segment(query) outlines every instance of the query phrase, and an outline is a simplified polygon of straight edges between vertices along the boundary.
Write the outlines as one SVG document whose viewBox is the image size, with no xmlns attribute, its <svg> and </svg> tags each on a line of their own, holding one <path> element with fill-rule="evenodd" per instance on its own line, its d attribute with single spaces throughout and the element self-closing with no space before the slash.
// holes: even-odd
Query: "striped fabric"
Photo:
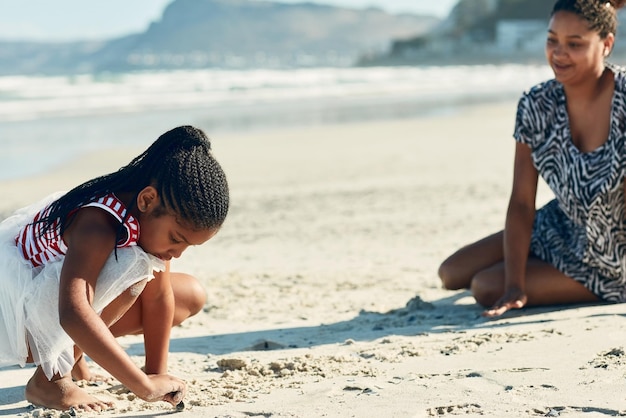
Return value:
<svg viewBox="0 0 626 418">
<path fill-rule="evenodd" d="M 37 213 L 32 222 L 21 229 L 16 239 L 16 243 L 21 255 L 35 267 L 40 267 L 51 261 L 57 260 L 64 256 L 67 250 L 67 246 L 59 234 L 58 220 L 53 227 L 42 235 L 44 224 L 36 222 L 45 217 L 50 211 L 49 205 Z M 81 207 L 95 207 L 106 211 L 121 223 L 126 215 L 126 207 L 113 193 L 96 199 Z M 118 248 L 136 245 L 139 237 L 139 224 L 133 216 L 129 215 L 123 224 L 124 234 L 117 244 Z"/>
<path fill-rule="evenodd" d="M 595 294 L 606 301 L 626 302 L 626 212 L 624 204 L 624 180 L 626 173 L 626 74 L 623 69 L 611 66 L 615 76 L 615 88 L 612 105 L 609 134 L 605 143 L 590 152 L 582 152 L 572 143 L 566 97 L 562 85 L 553 79 L 537 86 L 523 96 L 519 103 L 514 137 L 517 141 L 528 145 L 531 149 L 533 162 L 538 171 L 554 193 L 555 199 L 538 210 L 535 217 L 531 242 L 531 253 L 584 285 Z"/>
</svg>

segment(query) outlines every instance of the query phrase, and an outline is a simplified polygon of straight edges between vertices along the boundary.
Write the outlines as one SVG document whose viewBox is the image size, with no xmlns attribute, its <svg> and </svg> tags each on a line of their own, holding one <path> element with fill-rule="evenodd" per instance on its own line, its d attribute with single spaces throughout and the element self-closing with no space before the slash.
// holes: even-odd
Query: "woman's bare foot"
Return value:
<svg viewBox="0 0 626 418">
<path fill-rule="evenodd" d="M 79 359 L 76 362 L 72 370 L 71 375 L 73 380 L 78 381 L 83 380 L 89 382 L 102 382 L 107 383 L 111 381 L 111 377 L 99 374 L 93 374 L 83 355 L 81 355 Z"/>
<path fill-rule="evenodd" d="M 93 397 L 75 384 L 69 375 L 49 381 L 43 372 L 42 367 L 37 367 L 36 371 L 27 384 L 25 392 L 26 399 L 33 404 L 38 406 L 60 410 L 67 410 L 72 407 L 79 410 L 88 411 L 103 411 L 112 408 L 112 403 L 101 401 Z"/>
</svg>

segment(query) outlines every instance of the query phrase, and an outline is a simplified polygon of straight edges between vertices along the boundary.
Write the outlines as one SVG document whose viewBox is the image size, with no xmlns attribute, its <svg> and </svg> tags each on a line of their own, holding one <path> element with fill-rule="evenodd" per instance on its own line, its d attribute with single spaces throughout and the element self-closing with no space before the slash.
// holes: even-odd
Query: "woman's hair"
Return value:
<svg viewBox="0 0 626 418">
<path fill-rule="evenodd" d="M 557 0 L 553 8 L 551 16 L 560 11 L 566 11 L 571 12 L 579 16 L 589 23 L 590 29 L 598 32 L 602 39 L 606 38 L 609 33 L 616 34 L 618 24 L 617 13 L 617 9 L 623 7 L 626 2 L 626 0 Z"/>
<path fill-rule="evenodd" d="M 229 191 L 225 174 L 211 152 L 209 139 L 202 130 L 191 126 L 180 126 L 163 134 L 144 152 L 132 160 L 129 164 L 110 174 L 95 178 L 76 187 L 54 202 L 48 215 L 41 220 L 44 224 L 43 232 L 55 227 L 57 220 L 61 235 L 69 225 L 71 212 L 97 197 L 112 193 L 132 192 L 134 196 L 128 211 L 132 208 L 140 191 L 149 185 L 157 188 L 163 207 L 155 213 L 173 213 L 180 222 L 186 223 L 189 227 L 199 230 L 220 227 L 224 221 L 229 207 Z"/>
</svg>

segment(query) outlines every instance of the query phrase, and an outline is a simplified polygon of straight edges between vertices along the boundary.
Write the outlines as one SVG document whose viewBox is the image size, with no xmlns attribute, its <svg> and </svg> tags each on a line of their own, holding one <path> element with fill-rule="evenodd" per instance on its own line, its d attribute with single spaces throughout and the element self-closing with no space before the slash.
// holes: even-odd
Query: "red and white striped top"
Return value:
<svg viewBox="0 0 626 418">
<path fill-rule="evenodd" d="M 53 227 L 44 234 L 41 234 L 44 224 L 37 221 L 45 217 L 50 211 L 49 205 L 36 214 L 32 222 L 23 227 L 16 238 L 16 244 L 22 256 L 35 267 L 39 267 L 63 257 L 67 250 L 67 246 L 59 234 L 58 220 Z M 83 207 L 95 207 L 105 210 L 117 219 L 120 223 L 124 221 L 123 225 L 125 234 L 117 243 L 118 248 L 136 245 L 139 238 L 139 225 L 136 219 L 130 214 L 124 222 L 127 210 L 123 203 L 113 194 L 108 194 L 82 206 Z"/>
</svg>

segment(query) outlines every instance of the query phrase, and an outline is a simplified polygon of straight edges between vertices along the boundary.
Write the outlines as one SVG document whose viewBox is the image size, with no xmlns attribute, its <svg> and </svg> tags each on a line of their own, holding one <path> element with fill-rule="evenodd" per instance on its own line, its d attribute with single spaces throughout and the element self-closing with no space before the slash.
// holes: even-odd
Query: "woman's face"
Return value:
<svg viewBox="0 0 626 418">
<path fill-rule="evenodd" d="M 604 60 L 613 45 L 614 34 L 609 34 L 606 39 L 601 38 L 598 32 L 589 29 L 588 22 L 573 13 L 565 11 L 559 11 L 554 14 L 549 24 L 547 40 L 545 49 L 547 60 L 553 71 L 557 80 L 564 84 L 574 85 L 592 78 L 596 78 L 601 75 L 604 68 Z"/>
</svg>

